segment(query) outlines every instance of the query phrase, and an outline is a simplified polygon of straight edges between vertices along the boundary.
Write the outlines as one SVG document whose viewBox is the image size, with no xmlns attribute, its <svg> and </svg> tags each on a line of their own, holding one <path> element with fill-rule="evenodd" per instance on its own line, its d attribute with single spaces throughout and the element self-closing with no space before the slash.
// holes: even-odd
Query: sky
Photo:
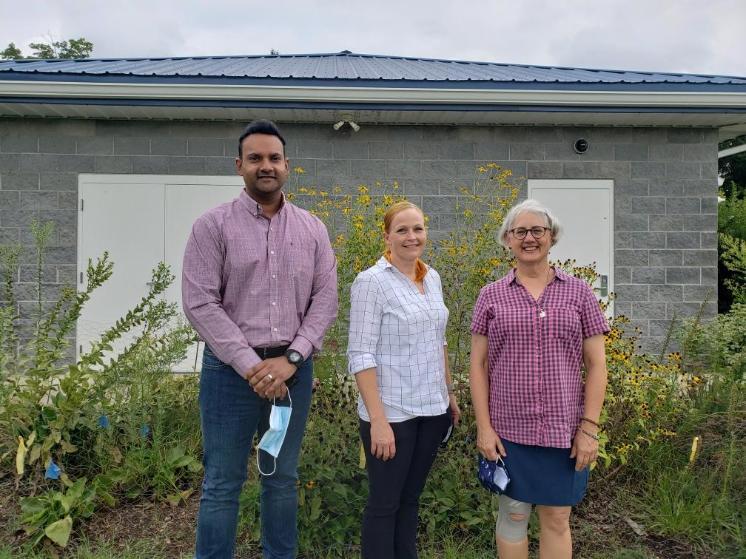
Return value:
<svg viewBox="0 0 746 559">
<path fill-rule="evenodd" d="M 94 43 L 93 57 L 159 57 L 212 55 L 261 55 L 277 49 L 281 54 L 327 53 L 348 50 L 358 53 L 523 64 L 746 76 L 746 0 L 337 0 L 204 1 L 182 0 L 130 0 L 124 3 L 87 0 L 35 0 L 27 4 L 12 0 L 0 0 L 0 49 L 12 41 L 30 55 L 27 45 L 32 42 L 84 37 Z"/>
</svg>

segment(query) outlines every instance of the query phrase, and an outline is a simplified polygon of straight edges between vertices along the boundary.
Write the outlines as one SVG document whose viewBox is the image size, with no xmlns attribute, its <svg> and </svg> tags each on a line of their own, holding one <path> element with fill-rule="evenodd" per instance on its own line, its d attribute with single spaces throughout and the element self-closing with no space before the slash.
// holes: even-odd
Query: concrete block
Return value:
<svg viewBox="0 0 746 559">
<path fill-rule="evenodd" d="M 648 222 L 649 216 L 642 214 L 622 214 L 618 215 L 615 215 L 614 222 L 615 230 L 619 232 L 626 231 L 648 231 Z"/>
<path fill-rule="evenodd" d="M 205 173 L 205 157 L 189 156 L 182 157 L 180 156 L 168 158 L 170 174 L 192 174 L 201 175 Z"/>
<path fill-rule="evenodd" d="M 714 301 L 717 296 L 717 287 L 710 285 L 684 285 L 683 288 L 683 302 L 693 302 Z"/>
<path fill-rule="evenodd" d="M 402 159 L 404 156 L 404 143 L 400 141 L 384 142 L 374 141 L 368 143 L 369 155 L 370 159 Z"/>
<path fill-rule="evenodd" d="M 0 138 L 0 151 L 3 153 L 38 153 L 38 137 L 35 135 L 5 135 Z"/>
<path fill-rule="evenodd" d="M 321 159 L 316 161 L 316 172 L 318 176 L 325 176 L 346 177 L 350 177 L 350 161 L 346 160 L 331 160 Z"/>
<path fill-rule="evenodd" d="M 95 135 L 98 136 L 136 137 L 145 138 L 156 136 L 168 136 L 171 132 L 172 126 L 178 124 L 165 121 L 136 121 L 136 122 L 125 120 L 97 120 L 95 123 Z M 186 123 L 185 124 L 192 125 L 192 123 Z"/>
<path fill-rule="evenodd" d="M 19 281 L 25 283 L 33 283 L 37 282 L 38 274 L 37 266 L 19 266 Z M 44 265 L 42 268 L 42 282 L 48 284 L 53 283 L 57 283 L 57 267 L 55 266 Z"/>
<path fill-rule="evenodd" d="M 619 179 L 614 181 L 614 191 L 616 195 L 633 196 L 648 196 L 649 192 L 649 179 Z"/>
<path fill-rule="evenodd" d="M 124 137 L 116 136 L 114 139 L 114 155 L 150 155 L 150 139 L 146 137 Z"/>
<path fill-rule="evenodd" d="M 41 135 L 39 138 L 39 150 L 41 153 L 62 154 L 72 154 L 76 153 L 76 138 L 68 136 L 46 135 Z"/>
<path fill-rule="evenodd" d="M 694 128 L 671 128 L 667 130 L 667 139 L 669 143 L 692 144 L 703 143 L 704 138 L 702 129 Z"/>
<path fill-rule="evenodd" d="M 77 191 L 59 191 L 58 194 L 58 209 L 77 210 L 78 206 L 78 196 Z"/>
<path fill-rule="evenodd" d="M 20 171 L 25 172 L 53 171 L 64 173 L 72 172 L 77 173 L 87 173 L 94 172 L 94 164 L 95 160 L 94 156 L 87 155 L 49 154 L 29 154 L 22 158 L 20 162 Z"/>
<path fill-rule="evenodd" d="M 692 317 L 701 312 L 703 317 L 710 317 L 717 314 L 717 305 L 713 302 L 681 302 L 677 303 L 668 303 L 667 316 L 669 318 L 675 318 Z"/>
<path fill-rule="evenodd" d="M 456 142 L 437 143 L 437 157 L 441 159 L 456 160 L 466 160 L 473 161 L 475 158 L 475 148 L 474 143 Z"/>
<path fill-rule="evenodd" d="M 451 161 L 422 161 L 421 165 L 421 174 L 423 178 L 429 178 L 442 179 L 455 178 L 459 176 L 457 167 Z"/>
<path fill-rule="evenodd" d="M 475 159 L 494 162 L 508 160 L 509 158 L 509 145 L 506 143 L 477 143 L 475 146 Z"/>
<path fill-rule="evenodd" d="M 716 286 L 718 283 L 718 267 L 703 267 L 700 269 L 701 273 L 701 285 Z"/>
<path fill-rule="evenodd" d="M 593 162 L 577 161 L 579 162 L 568 161 L 563 164 L 563 178 L 594 179 L 602 177 L 601 171 L 600 162 Z"/>
<path fill-rule="evenodd" d="M 656 162 L 635 162 L 630 163 L 630 174 L 632 178 L 661 178 L 666 176 L 666 163 Z"/>
<path fill-rule="evenodd" d="M 648 285 L 627 285 L 623 284 L 621 285 L 616 285 L 614 289 L 618 300 L 627 302 L 636 301 L 649 301 Z"/>
<path fill-rule="evenodd" d="M 696 214 L 700 213 L 700 198 L 690 197 L 683 197 L 679 198 L 675 197 L 668 197 L 666 200 L 666 214 Z"/>
<path fill-rule="evenodd" d="M 509 146 L 509 160 L 516 160 L 540 161 L 545 159 L 544 145 L 532 143 L 511 143 Z"/>
<path fill-rule="evenodd" d="M 116 156 L 95 156 L 95 167 L 94 169 L 96 173 L 127 174 L 131 174 L 133 166 L 132 158 L 129 156 L 114 155 Z"/>
<path fill-rule="evenodd" d="M 414 178 L 419 177 L 422 171 L 421 166 L 427 164 L 416 160 L 387 160 L 385 163 L 385 167 L 384 176 L 388 179 L 398 179 L 402 180 L 408 178 Z"/>
<path fill-rule="evenodd" d="M 622 180 L 628 180 L 631 176 L 631 165 L 629 162 L 619 161 L 602 161 L 599 165 L 599 178 Z"/>
<path fill-rule="evenodd" d="M 649 146 L 646 144 L 618 144 L 614 146 L 614 159 L 621 161 L 647 161 L 649 158 Z"/>
<path fill-rule="evenodd" d="M 163 156 L 131 156 L 132 168 L 132 172 L 136 174 L 168 174 L 169 170 L 168 158 Z"/>
<path fill-rule="evenodd" d="M 57 282 L 66 285 L 73 285 L 77 283 L 77 271 L 76 266 L 64 265 L 57 265 Z"/>
<path fill-rule="evenodd" d="M 631 283 L 636 284 L 643 284 L 647 285 L 654 284 L 665 284 L 665 268 L 660 267 L 636 266 L 631 268 Z"/>
<path fill-rule="evenodd" d="M 666 196 L 670 197 L 675 196 L 683 196 L 683 179 L 678 179 L 658 178 L 660 179 L 651 180 L 650 185 L 649 192 L 651 196 Z"/>
<path fill-rule="evenodd" d="M 700 248 L 700 234 L 696 232 L 667 232 L 667 248 L 680 249 L 696 249 Z"/>
<path fill-rule="evenodd" d="M 235 158 L 226 156 L 222 157 L 204 157 L 204 171 L 206 175 L 227 176 L 236 175 Z M 294 162 L 291 162 L 291 171 L 290 180 L 293 180 L 292 166 Z"/>
<path fill-rule="evenodd" d="M 717 248 L 718 236 L 717 232 L 700 232 L 700 248 L 707 249 Z"/>
<path fill-rule="evenodd" d="M 693 179 L 680 180 L 683 187 L 683 196 L 691 196 L 698 197 L 705 196 L 716 197 L 718 188 L 717 186 L 717 182 L 709 179 Z"/>
<path fill-rule="evenodd" d="M 5 228 L 10 227 L 28 227 L 33 219 L 38 217 L 38 211 L 28 210 L 8 209 L 2 208 L 0 211 L 0 226 Z"/>
<path fill-rule="evenodd" d="M 684 161 L 678 162 L 665 162 L 666 176 L 670 178 L 691 179 L 695 179 L 700 178 L 700 172 L 701 164 Z"/>
<path fill-rule="evenodd" d="M 683 265 L 683 250 L 673 250 L 669 249 L 667 250 L 653 250 L 649 251 L 649 261 L 651 266 L 679 266 Z"/>
<path fill-rule="evenodd" d="M 684 286 L 680 285 L 651 285 L 649 291 L 650 300 L 658 302 L 679 302 L 683 300 Z"/>
<path fill-rule="evenodd" d="M 711 144 L 706 143 L 702 144 L 683 144 L 683 159 L 686 161 L 692 161 L 709 162 L 716 161 L 718 157 L 717 154 L 718 149 L 715 143 Z"/>
<path fill-rule="evenodd" d="M 346 141 L 342 141 L 332 142 L 332 150 L 334 159 L 341 159 L 345 160 L 354 159 L 367 159 L 370 157 L 369 150 L 369 142 Z"/>
<path fill-rule="evenodd" d="M 437 143 L 429 141 L 409 141 L 404 144 L 404 159 L 434 160 L 440 158 L 440 147 Z"/>
<path fill-rule="evenodd" d="M 21 191 L 20 205 L 20 209 L 27 210 L 39 210 L 58 209 L 58 193 L 53 191 Z"/>
<path fill-rule="evenodd" d="M 683 262 L 685 266 L 716 266 L 718 259 L 718 250 L 685 250 L 683 253 Z"/>
<path fill-rule="evenodd" d="M 683 144 L 671 144 L 665 143 L 663 144 L 653 144 L 649 146 L 649 159 L 652 161 L 683 161 Z"/>
<path fill-rule="evenodd" d="M 529 179 L 534 178 L 555 179 L 561 177 L 563 172 L 563 166 L 561 162 L 551 161 L 527 161 L 527 176 Z"/>
<path fill-rule="evenodd" d="M 677 326 L 680 320 L 665 319 L 660 320 L 653 320 L 649 321 L 649 335 L 651 336 L 663 338 L 669 337 L 669 332 L 672 332 Z M 680 316 L 676 318 L 682 318 Z"/>
<path fill-rule="evenodd" d="M 6 245 L 18 243 L 20 240 L 20 229 L 16 227 L 4 227 L 0 226 L 0 245 Z M 2 222 L 1 217 L 0 219 L 0 225 Z M 0 293 L 0 297 L 2 296 Z"/>
<path fill-rule="evenodd" d="M 614 285 L 626 284 L 631 283 L 631 267 L 615 266 L 614 271 Z"/>
<path fill-rule="evenodd" d="M 78 173 L 40 173 L 40 190 L 51 190 L 63 192 L 77 192 L 78 186 Z"/>
<path fill-rule="evenodd" d="M 718 207 L 718 199 L 714 196 L 712 197 L 702 198 L 700 208 L 701 213 L 706 214 L 716 214 Z"/>
<path fill-rule="evenodd" d="M 7 210 L 16 210 L 20 208 L 20 196 L 21 192 L 17 191 L 12 191 L 0 190 L 0 208 Z"/>
<path fill-rule="evenodd" d="M 632 311 L 632 302 L 614 301 L 614 316 L 624 316 L 631 319 Z"/>
<path fill-rule="evenodd" d="M 642 250 L 629 250 L 624 249 L 615 251 L 615 266 L 648 266 L 648 251 Z"/>
<path fill-rule="evenodd" d="M 422 196 L 423 211 L 428 215 L 439 214 L 457 214 L 460 212 L 457 208 L 458 198 L 455 196 Z"/>
<path fill-rule="evenodd" d="M 632 244 L 631 248 L 636 248 L 638 249 L 643 248 L 653 249 L 666 247 L 666 233 L 662 232 L 649 232 L 634 232 L 628 233 L 631 237 Z"/>
<path fill-rule="evenodd" d="M 113 137 L 102 136 L 102 137 L 95 136 L 93 137 L 87 137 L 77 138 L 75 143 L 76 149 L 76 153 L 84 155 L 113 155 L 114 151 L 114 141 Z"/>
<path fill-rule="evenodd" d="M 717 214 L 698 214 L 696 215 L 679 216 L 684 220 L 682 230 L 689 231 L 701 231 L 706 232 L 708 231 L 713 232 L 717 230 Z"/>
<path fill-rule="evenodd" d="M 718 173 L 718 166 L 717 161 L 706 163 L 700 163 L 700 178 L 709 180 L 714 182 L 712 184 L 716 184 Z"/>
<path fill-rule="evenodd" d="M 666 284 L 694 284 L 696 285 L 700 284 L 700 268 L 696 267 L 671 267 L 666 269 Z"/>
<path fill-rule="evenodd" d="M 0 184 L 3 190 L 38 190 L 40 182 L 38 173 L 31 172 L 21 173 L 13 172 L 15 173 L 2 173 L 0 176 Z"/>
<path fill-rule="evenodd" d="M 380 180 L 385 177 L 385 160 L 370 159 L 372 160 L 354 160 L 350 162 L 351 166 L 351 169 L 350 173 L 352 177 L 358 178 L 365 182 Z"/>
<path fill-rule="evenodd" d="M 187 154 L 187 140 L 183 138 L 171 137 L 152 137 L 150 144 L 150 155 L 183 156 Z"/>
<path fill-rule="evenodd" d="M 207 138 L 200 137 L 196 138 L 187 138 L 187 154 L 190 156 L 222 156 L 226 155 L 226 150 L 225 141 L 221 138 Z"/>
<path fill-rule="evenodd" d="M 662 197 L 626 196 L 617 196 L 615 202 L 615 213 L 640 214 L 664 214 L 666 206 L 666 199 Z"/>
<path fill-rule="evenodd" d="M 304 176 L 316 176 L 316 164 L 317 160 L 313 159 L 302 159 L 298 158 L 290 161 L 290 167 L 292 171 L 298 168 L 303 169 L 300 179 Z M 226 162 L 230 161 L 230 165 L 228 167 L 231 169 L 230 174 L 235 173 L 235 165 L 232 158 L 225 157 Z"/>
<path fill-rule="evenodd" d="M 666 317 L 666 303 L 649 302 L 632 302 L 632 312 L 631 317 L 635 319 L 661 319 Z"/>
<path fill-rule="evenodd" d="M 327 141 L 312 141 L 304 140 L 297 143 L 297 156 L 303 158 L 326 159 L 331 159 L 333 155 L 332 143 Z"/>
<path fill-rule="evenodd" d="M 4 154 L 0 153 L 0 173 L 11 173 L 18 172 L 20 167 L 20 160 L 21 156 L 17 154 Z"/>
</svg>

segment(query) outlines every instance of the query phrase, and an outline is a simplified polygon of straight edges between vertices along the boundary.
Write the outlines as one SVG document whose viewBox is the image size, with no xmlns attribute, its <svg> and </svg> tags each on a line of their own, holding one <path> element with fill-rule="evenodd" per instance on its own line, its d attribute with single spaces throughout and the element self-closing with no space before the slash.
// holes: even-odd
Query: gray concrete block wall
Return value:
<svg viewBox="0 0 746 559">
<path fill-rule="evenodd" d="M 717 277 L 716 194 L 717 130 L 706 129 L 638 128 L 382 126 L 363 125 L 359 132 L 333 130 L 330 125 L 282 124 L 292 165 L 305 169 L 299 184 L 354 192 L 359 184 L 399 182 L 400 191 L 425 207 L 436 235 L 457 221 L 458 186 L 472 183 L 476 166 L 492 161 L 514 171 L 513 182 L 525 197 L 528 179 L 613 178 L 615 193 L 615 264 L 616 312 L 626 314 L 642 334 L 641 349 L 654 351 L 659 348 L 671 319 L 691 314 L 705 302 L 705 316 L 714 315 Z M 4 119 L 0 121 L 0 242 L 21 242 L 31 249 L 30 219 L 52 220 L 56 227 L 43 277 L 50 297 L 75 276 L 77 236 L 77 189 L 79 173 L 233 175 L 237 138 L 245 123 L 155 122 L 74 120 Z M 24 284 L 31 281 L 32 250 L 27 250 L 20 276 Z M 579 156 L 571 146 L 581 136 L 590 142 L 590 150 Z"/>
</svg>

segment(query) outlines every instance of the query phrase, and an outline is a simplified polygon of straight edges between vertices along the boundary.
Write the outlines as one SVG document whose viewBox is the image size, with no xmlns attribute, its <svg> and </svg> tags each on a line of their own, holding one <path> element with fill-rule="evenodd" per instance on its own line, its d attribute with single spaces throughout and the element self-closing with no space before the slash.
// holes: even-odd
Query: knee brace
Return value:
<svg viewBox="0 0 746 559">
<path fill-rule="evenodd" d="M 505 495 L 499 495 L 499 503 L 498 518 L 496 524 L 496 534 L 497 538 L 510 542 L 519 542 L 527 538 L 527 530 L 531 508 L 531 504 L 515 500 Z"/>
</svg>

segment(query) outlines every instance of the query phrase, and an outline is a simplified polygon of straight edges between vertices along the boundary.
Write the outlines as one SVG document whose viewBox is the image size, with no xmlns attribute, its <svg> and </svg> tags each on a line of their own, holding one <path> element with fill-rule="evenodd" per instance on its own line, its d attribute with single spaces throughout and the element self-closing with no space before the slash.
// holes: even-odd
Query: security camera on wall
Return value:
<svg viewBox="0 0 746 559">
<path fill-rule="evenodd" d="M 588 140 L 581 138 L 574 141 L 573 147 L 574 151 L 579 154 L 583 154 L 587 152 L 590 146 Z"/>
</svg>

